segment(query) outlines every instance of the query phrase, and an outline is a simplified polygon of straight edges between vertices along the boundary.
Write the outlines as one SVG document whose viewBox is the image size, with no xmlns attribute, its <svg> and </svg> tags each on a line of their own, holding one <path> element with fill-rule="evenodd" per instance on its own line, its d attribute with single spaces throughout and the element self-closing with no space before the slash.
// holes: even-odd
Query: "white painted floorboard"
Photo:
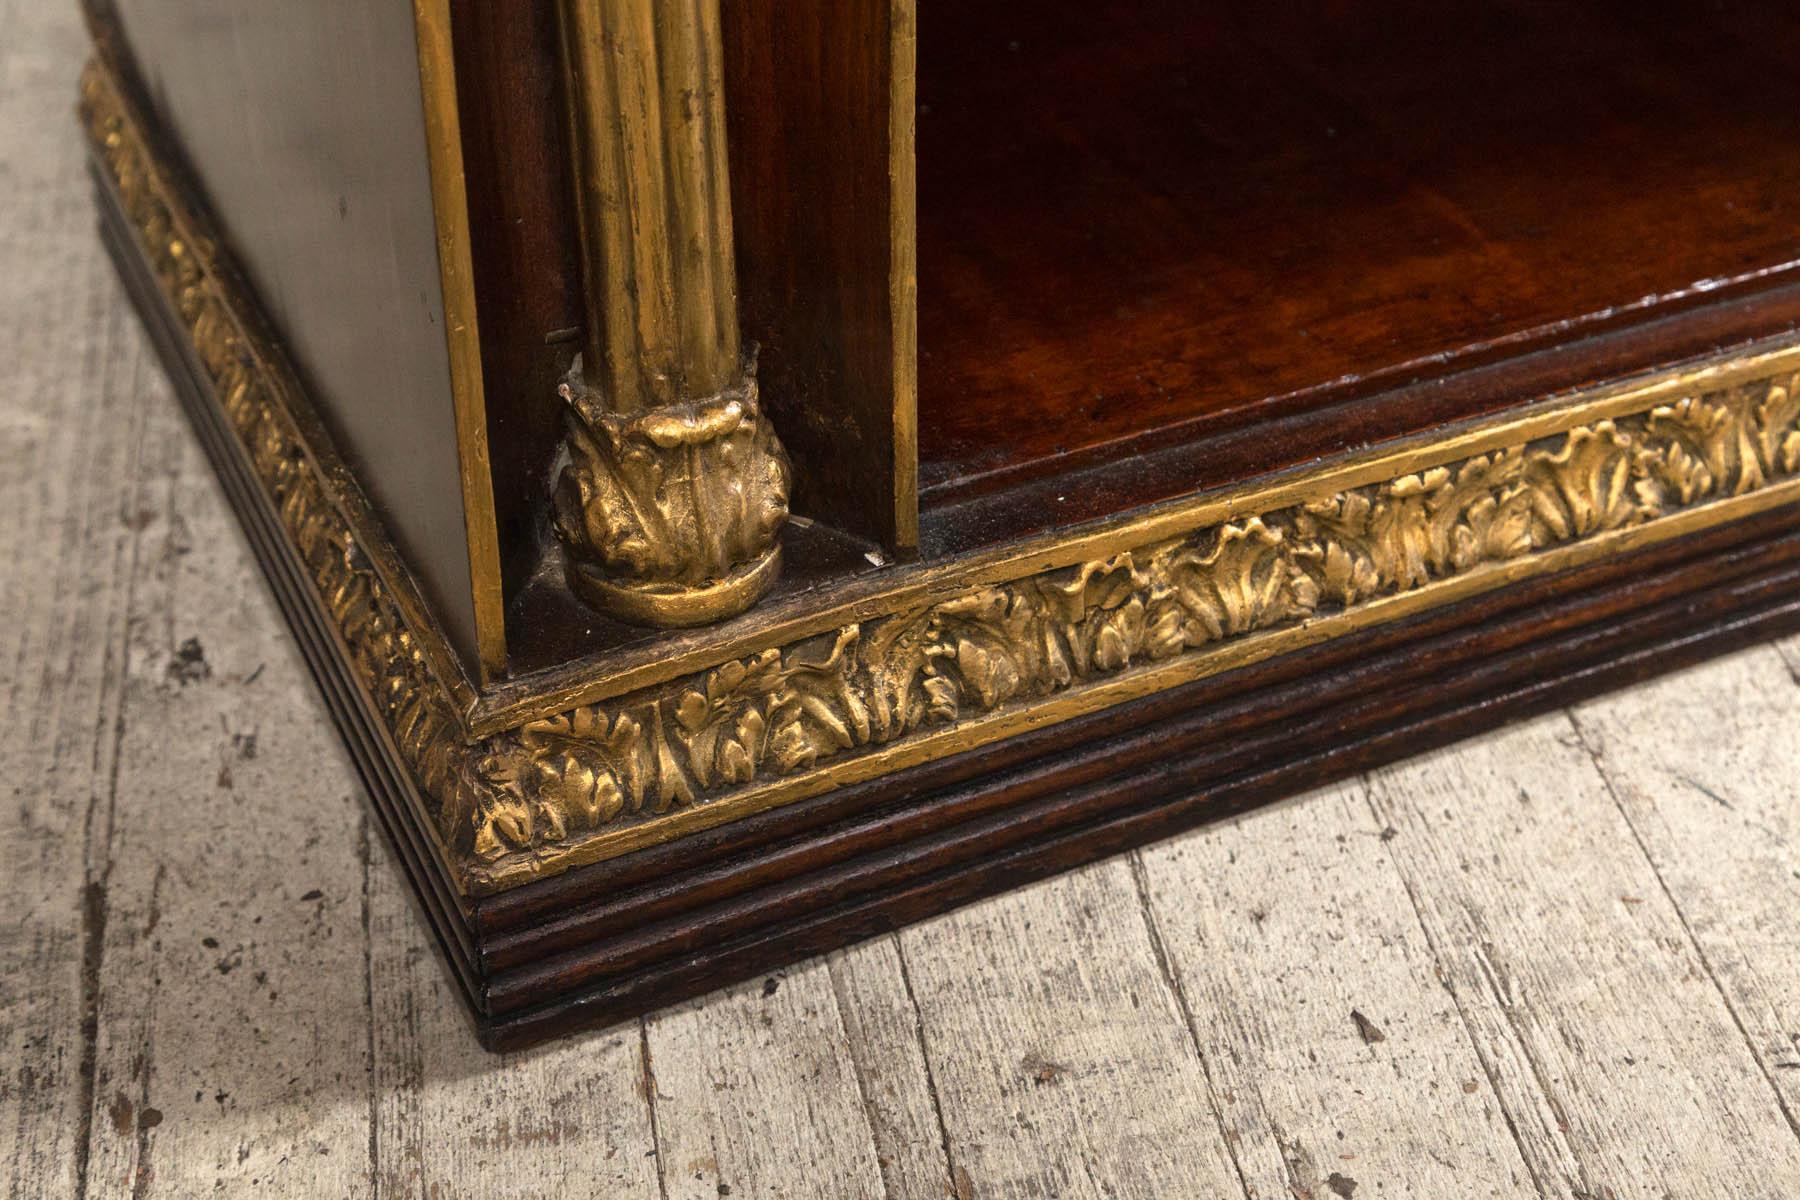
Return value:
<svg viewBox="0 0 1800 1200">
<path fill-rule="evenodd" d="M 505 1058 L 482 1053 L 275 607 L 98 247 L 71 106 L 85 42 L 70 0 L 0 0 L 0 756 L 10 907 L 0 923 L 0 1190 L 12 1197 L 871 1197 L 1565 1198 L 1569 1200 L 1800 1196 L 1800 639 L 1754 649 L 1030 888 L 611 1030 Z"/>
</svg>

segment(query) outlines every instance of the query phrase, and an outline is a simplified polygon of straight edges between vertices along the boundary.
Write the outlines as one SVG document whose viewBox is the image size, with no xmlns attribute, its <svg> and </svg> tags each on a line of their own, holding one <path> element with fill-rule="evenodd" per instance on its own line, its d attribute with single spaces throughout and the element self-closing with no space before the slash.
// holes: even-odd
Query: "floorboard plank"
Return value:
<svg viewBox="0 0 1800 1200">
<path fill-rule="evenodd" d="M 896 938 L 888 935 L 829 957 L 828 966 L 865 1110 L 878 1152 L 878 1161 L 889 1197 L 934 1198 L 956 1195 L 944 1126 L 923 1049 L 921 1021 L 904 976 Z"/>
<path fill-rule="evenodd" d="M 1242 1179 L 1221 1136 L 1216 1102 L 1172 992 L 1158 969 L 1136 887 L 1125 860 L 1115 859 L 900 932 L 901 956 L 922 1018 L 925 1045 L 948 1136 L 950 1160 L 965 1194 L 981 1197 L 1083 1197 L 1246 1196 Z"/>
<path fill-rule="evenodd" d="M 806 1200 L 861 1200 L 886 1196 L 876 1143 L 860 1093 L 848 1041 L 826 964 L 815 961 L 761 981 L 753 981 L 645 1018 L 644 1025 L 664 1196 L 669 1200 L 713 1200 L 724 1195 Z"/>
<path fill-rule="evenodd" d="M 524 1200 L 556 1196 L 655 1197 L 659 1188 L 639 1032 L 635 1024 L 516 1055 L 492 1056 L 480 1047 L 425 919 L 414 901 L 400 863 L 379 840 L 371 840 L 368 867 L 370 978 L 373 1013 L 371 1101 L 376 1115 L 373 1155 L 379 1196 Z"/>
<path fill-rule="evenodd" d="M 1578 708 L 1573 714 L 1577 728 L 1699 954 L 1783 1110 L 1790 1128 L 1800 1132 L 1800 795 L 1800 686 L 1775 650 L 1756 648 Z"/>
<path fill-rule="evenodd" d="M 1778 640 L 1774 645 L 1776 652 L 1780 656 L 1790 675 L 1796 683 L 1800 683 L 1800 636 Z"/>
<path fill-rule="evenodd" d="M 89 1177 L 96 1194 L 184 1197 L 215 1191 L 365 1195 L 371 1192 L 363 881 L 357 848 L 364 800 L 304 667 L 206 463 L 161 377 L 147 373 L 136 400 L 145 406 L 142 480 L 134 518 L 143 523 L 144 551 L 136 561 L 118 766 L 110 832 L 105 934 L 97 967 L 98 1029 Z"/>
<path fill-rule="evenodd" d="M 1376 820 L 1397 832 L 1388 845 L 1422 924 L 1536 1179 L 1547 1195 L 1601 1198 L 1790 1196 L 1800 1185 L 1800 1147 L 1685 931 L 1566 715 L 1560 713 L 1376 773 L 1369 782 Z"/>
<path fill-rule="evenodd" d="M 1436 977 L 1432 949 L 1417 925 L 1387 847 L 1387 832 L 1373 821 L 1361 786 L 1349 783 L 1139 854 L 1146 897 L 1219 1096 L 1227 1133 L 1256 1196 L 1328 1199 L 1351 1192 L 1367 1196 L 1529 1195 L 1536 1191 L 1453 1001 Z"/>
<path fill-rule="evenodd" d="M 108 822 L 116 758 L 132 562 L 141 533 L 133 507 L 142 412 L 134 382 L 153 370 L 119 301 L 118 286 L 92 232 L 81 146 L 69 120 L 71 69 L 86 51 L 78 17 L 70 6 L 0 3 L 0 564 L 0 778 L 6 781 L 0 819 L 12 905 L 0 938 L 0 1194 L 17 1197 L 71 1195 L 86 1187 L 95 1041 L 94 983 L 106 912 Z"/>
<path fill-rule="evenodd" d="M 0 560 L 11 565 L 0 584 L 0 777 L 10 782 L 0 820 L 19 908 L 0 934 L 0 1179 L 13 1181 L 12 1195 L 33 1195 L 35 1187 L 79 1189 L 86 1175 L 85 1121 L 91 1106 L 94 967 L 104 927 L 109 876 L 106 852 L 117 757 L 131 569 L 139 536 L 132 508 L 140 411 L 120 399 L 149 368 L 123 316 L 112 308 L 114 286 L 91 259 L 73 277 L 11 279 L 50 321 L 91 320 L 92 343 L 76 348 L 73 363 L 52 361 L 53 339 L 36 323 L 0 324 L 0 361 L 12 361 L 40 407 L 0 412 Z M 12 258 L 0 243 L 0 279 L 8 276 Z"/>
</svg>

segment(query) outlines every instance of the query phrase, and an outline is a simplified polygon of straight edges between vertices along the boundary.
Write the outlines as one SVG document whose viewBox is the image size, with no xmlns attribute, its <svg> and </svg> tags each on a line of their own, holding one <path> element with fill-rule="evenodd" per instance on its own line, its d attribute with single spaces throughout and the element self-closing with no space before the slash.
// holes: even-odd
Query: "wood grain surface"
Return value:
<svg viewBox="0 0 1800 1200">
<path fill-rule="evenodd" d="M 0 670 L 0 770 L 10 889 L 0 933 L 0 1188 L 7 1196 L 856 1197 L 1629 1198 L 1794 1196 L 1800 1181 L 1800 639 L 1754 649 L 1018 892 L 701 1000 L 525 1055 L 481 1052 L 287 631 L 94 237 L 71 98 L 84 41 L 70 5 L 0 0 Z"/>
<path fill-rule="evenodd" d="M 972 5 L 926 13 L 919 53 L 920 481 L 928 505 L 1033 475 L 1053 477 L 1083 452 L 1114 459 L 1196 435 L 1225 412 L 1238 428 L 1493 359 L 1689 306 L 1735 279 L 1764 290 L 1793 268 L 1800 125 L 1766 56 L 1789 52 L 1800 30 L 1791 4 L 1668 5 L 1650 22 L 1630 0 L 1594 0 L 1572 7 L 1521 0 L 1243 3 L 1136 0 L 1097 19 L 1085 0 L 1041 0 L 1032 6 Z"/>
</svg>

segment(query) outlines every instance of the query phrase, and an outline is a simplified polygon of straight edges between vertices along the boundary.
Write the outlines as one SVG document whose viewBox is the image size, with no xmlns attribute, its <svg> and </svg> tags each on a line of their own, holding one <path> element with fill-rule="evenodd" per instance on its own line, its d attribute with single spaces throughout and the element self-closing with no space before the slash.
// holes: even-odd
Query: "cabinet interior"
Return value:
<svg viewBox="0 0 1800 1200">
<path fill-rule="evenodd" d="M 1791 84 L 1800 8 L 1780 2 L 1678 3 L 1391 0 L 1298 0 L 1292 3 L 1044 0 L 1031 5 L 935 5 L 921 15 L 917 90 L 920 493 L 927 527 L 944 546 L 1144 503 L 1150 485 L 1187 491 L 1283 464 L 1283 445 L 1305 455 L 1440 424 L 1444 406 L 1398 405 L 1386 417 L 1336 418 L 1330 435 L 1289 434 L 1350 400 L 1408 386 L 1767 290 L 1790 278 L 1800 250 L 1800 113 Z M 1177 468 L 1122 468 L 1125 458 L 1193 447 Z M 1471 389 L 1458 416 L 1519 399 Z M 1714 321 L 1716 342 L 1755 325 L 1747 306 L 1745 322 Z M 1607 371 L 1654 365 L 1625 353 L 1608 359 Z"/>
</svg>

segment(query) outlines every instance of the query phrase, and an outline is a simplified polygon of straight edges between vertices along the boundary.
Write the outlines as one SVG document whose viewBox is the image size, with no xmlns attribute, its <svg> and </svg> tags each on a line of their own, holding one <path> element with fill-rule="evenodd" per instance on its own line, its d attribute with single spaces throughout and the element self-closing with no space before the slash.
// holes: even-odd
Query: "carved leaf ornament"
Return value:
<svg viewBox="0 0 1800 1200">
<path fill-rule="evenodd" d="M 1646 414 L 1579 427 L 1540 444 L 1511 448 L 1208 528 L 1187 537 L 956 597 L 921 610 L 864 622 L 823 638 L 726 664 L 692 684 L 611 707 L 586 709 L 533 725 L 491 748 L 497 759 L 515 755 L 539 763 L 537 783 L 527 788 L 537 823 L 523 836 L 516 820 L 482 842 L 497 854 L 628 815 L 655 813 L 760 779 L 781 777 L 924 728 L 956 722 L 1243 635 L 1280 627 L 1542 550 L 1644 522 L 1711 497 L 1742 494 L 1800 470 L 1800 407 L 1792 377 L 1660 405 Z M 579 719 L 611 734 L 558 741 L 553 767 L 542 765 L 544 729 Z M 571 778 L 577 796 L 603 793 L 606 801 L 569 804 Z"/>
</svg>

